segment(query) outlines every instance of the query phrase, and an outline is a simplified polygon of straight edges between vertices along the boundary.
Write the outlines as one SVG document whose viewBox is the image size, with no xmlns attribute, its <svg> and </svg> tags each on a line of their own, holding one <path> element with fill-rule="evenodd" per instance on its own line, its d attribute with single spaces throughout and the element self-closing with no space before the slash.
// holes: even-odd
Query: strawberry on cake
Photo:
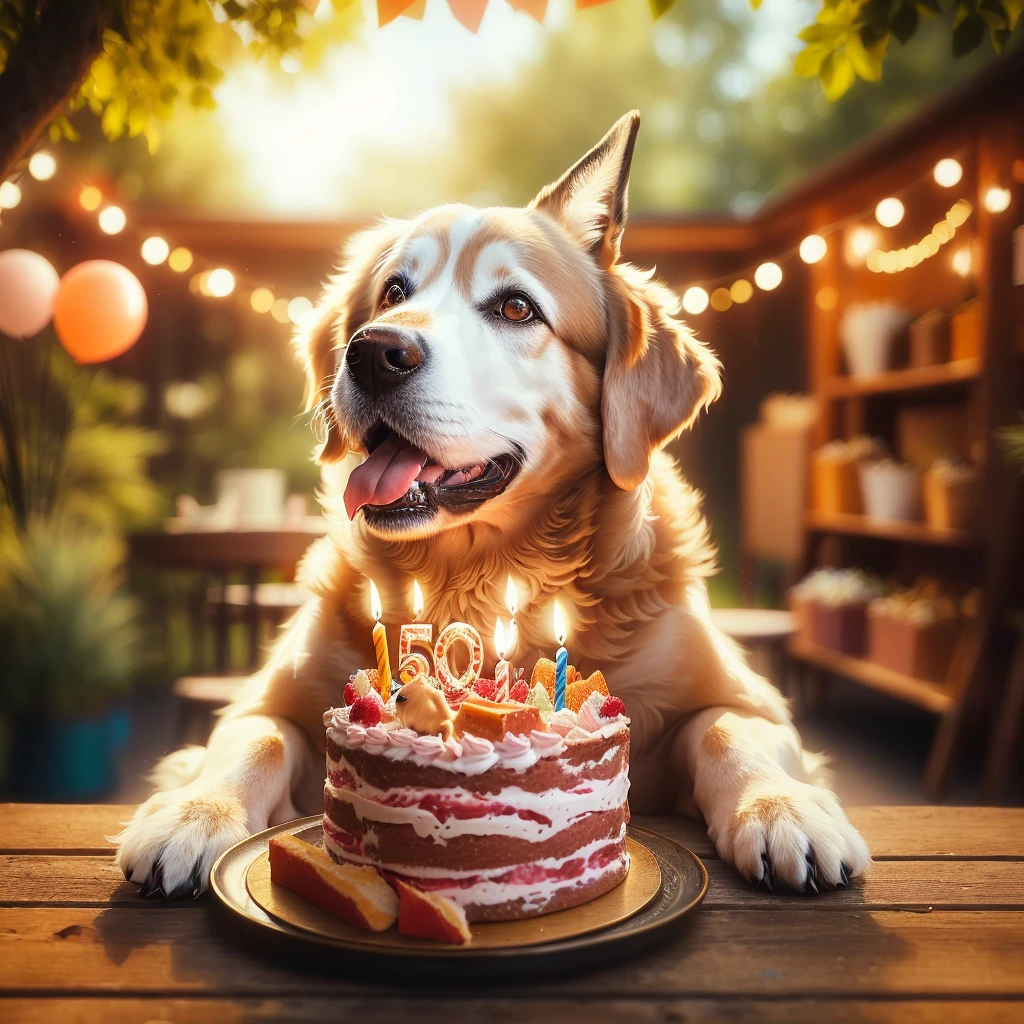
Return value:
<svg viewBox="0 0 1024 1024">
<path fill-rule="evenodd" d="M 623 701 L 596 688 L 575 710 L 552 711 L 550 703 L 530 690 L 527 701 L 499 702 L 469 690 L 437 711 L 433 719 L 422 710 L 445 698 L 440 682 L 423 676 L 405 685 L 386 702 L 356 674 L 349 705 L 325 713 L 327 757 L 323 823 L 325 851 L 340 864 L 370 865 L 422 892 L 449 898 L 471 922 L 519 919 L 575 906 L 604 894 L 624 879 L 629 863 L 626 848 L 629 730 Z"/>
</svg>

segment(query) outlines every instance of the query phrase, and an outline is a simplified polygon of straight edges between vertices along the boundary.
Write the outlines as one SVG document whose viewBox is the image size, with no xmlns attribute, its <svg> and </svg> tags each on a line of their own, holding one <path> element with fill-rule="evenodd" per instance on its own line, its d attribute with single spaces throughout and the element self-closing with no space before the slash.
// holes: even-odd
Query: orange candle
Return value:
<svg viewBox="0 0 1024 1024">
<path fill-rule="evenodd" d="M 385 627 L 380 620 L 382 613 L 382 607 L 379 593 L 373 581 L 370 579 L 370 590 L 371 612 L 375 620 L 372 635 L 377 663 L 379 690 L 385 702 L 389 699 L 392 680 Z"/>
</svg>

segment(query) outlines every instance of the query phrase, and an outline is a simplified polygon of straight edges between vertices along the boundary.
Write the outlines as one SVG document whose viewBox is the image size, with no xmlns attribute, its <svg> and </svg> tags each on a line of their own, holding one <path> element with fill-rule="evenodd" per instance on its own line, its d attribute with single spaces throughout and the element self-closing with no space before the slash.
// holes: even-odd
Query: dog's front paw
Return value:
<svg viewBox="0 0 1024 1024">
<path fill-rule="evenodd" d="M 207 888 L 212 865 L 221 853 L 250 834 L 246 809 L 232 792 L 208 789 L 199 790 L 189 787 L 155 794 L 137 810 L 131 822 L 114 840 L 118 845 L 116 863 L 128 881 L 141 885 L 141 895 L 147 897 L 159 892 L 168 900 L 188 894 L 197 897 Z"/>
<path fill-rule="evenodd" d="M 850 823 L 833 793 L 822 787 L 799 782 L 789 778 L 762 782 L 747 789 L 724 820 L 711 822 L 709 832 L 721 856 L 754 884 L 769 892 L 779 883 L 801 892 L 816 893 L 823 888 L 848 886 L 851 878 L 864 874 L 870 866 L 870 854 L 863 839 Z"/>
</svg>

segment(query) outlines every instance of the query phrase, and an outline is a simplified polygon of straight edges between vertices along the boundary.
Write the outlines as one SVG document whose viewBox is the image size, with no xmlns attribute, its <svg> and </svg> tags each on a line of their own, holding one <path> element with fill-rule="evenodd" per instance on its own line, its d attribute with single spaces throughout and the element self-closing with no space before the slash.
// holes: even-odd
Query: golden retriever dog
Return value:
<svg viewBox="0 0 1024 1024">
<path fill-rule="evenodd" d="M 206 748 L 188 748 L 163 760 L 156 777 L 159 787 L 118 837 L 118 863 L 127 878 L 168 898 L 205 889 L 213 861 L 229 846 L 266 826 L 322 810 L 325 710 L 343 702 L 343 687 L 353 670 L 374 664 L 367 579 L 379 586 L 392 651 L 402 622 L 411 620 L 414 579 L 426 596 L 426 622 L 465 620 L 478 626 L 488 649 L 510 575 L 521 596 L 515 662 L 528 668 L 553 650 L 552 608 L 557 597 L 569 619 L 571 658 L 585 676 L 599 668 L 631 717 L 632 811 L 701 814 L 721 857 L 755 884 L 807 891 L 846 885 L 871 864 L 867 847 L 820 778 L 821 758 L 805 753 L 779 691 L 748 668 L 740 652 L 712 623 L 705 589 L 714 558 L 697 496 L 662 449 L 720 393 L 719 362 L 679 319 L 673 293 L 618 257 L 627 211 L 627 182 L 640 115 L 622 117 L 599 144 L 524 209 L 442 206 L 412 220 L 388 220 L 353 238 L 321 301 L 314 326 L 297 337 L 316 414 L 331 530 L 305 557 L 300 577 L 313 596 L 286 627 L 267 664 L 220 719 Z"/>
</svg>

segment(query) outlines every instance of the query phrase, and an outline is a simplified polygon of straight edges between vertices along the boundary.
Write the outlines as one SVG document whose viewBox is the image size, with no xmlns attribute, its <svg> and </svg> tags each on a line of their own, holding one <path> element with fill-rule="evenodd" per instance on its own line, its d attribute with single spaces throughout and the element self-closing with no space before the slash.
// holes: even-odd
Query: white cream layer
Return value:
<svg viewBox="0 0 1024 1024">
<path fill-rule="evenodd" d="M 549 880 L 520 884 L 495 881 L 485 878 L 470 887 L 456 886 L 430 889 L 431 893 L 445 896 L 461 907 L 497 905 L 522 899 L 524 903 L 523 910 L 527 912 L 539 910 L 561 891 L 586 886 L 611 873 L 621 870 L 624 864 L 628 870 L 629 856 L 624 849 L 621 856 L 598 868 L 584 868 L 580 875 L 568 880 Z M 456 872 L 440 868 L 414 868 L 398 865 L 381 865 L 387 870 L 411 877 L 432 878 L 444 877 L 461 878 L 484 874 L 481 870 Z M 605 838 L 588 844 L 565 858 L 545 858 L 532 863 L 555 869 L 579 857 L 589 858 L 590 854 L 617 841 Z M 372 864 L 376 862 L 352 854 L 342 848 L 324 832 L 324 846 L 341 859 L 349 862 Z M 517 865 L 512 864 L 493 872 L 497 877 L 514 869 Z"/>
<path fill-rule="evenodd" d="M 505 787 L 497 794 L 477 795 L 460 786 L 448 787 L 440 790 L 403 787 L 380 790 L 359 779 L 357 791 L 335 787 L 328 778 L 324 786 L 333 797 L 350 805 L 361 820 L 411 825 L 420 838 L 430 838 L 443 845 L 448 839 L 464 835 L 497 835 L 543 843 L 589 814 L 621 807 L 625 801 L 629 787 L 628 771 L 624 769 L 612 778 L 583 780 L 576 788 L 587 792 L 576 792 L 555 788 L 539 792 L 530 792 L 515 786 Z M 470 818 L 450 818 L 442 822 L 431 812 L 415 805 L 431 795 L 472 805 L 482 802 L 499 802 L 515 809 L 535 813 L 549 820 L 550 824 L 522 818 L 515 814 L 491 814 Z M 346 771 L 358 778 L 347 763 L 328 760 L 328 771 Z M 389 806 L 386 802 L 389 798 L 400 799 L 413 806 Z"/>
</svg>

